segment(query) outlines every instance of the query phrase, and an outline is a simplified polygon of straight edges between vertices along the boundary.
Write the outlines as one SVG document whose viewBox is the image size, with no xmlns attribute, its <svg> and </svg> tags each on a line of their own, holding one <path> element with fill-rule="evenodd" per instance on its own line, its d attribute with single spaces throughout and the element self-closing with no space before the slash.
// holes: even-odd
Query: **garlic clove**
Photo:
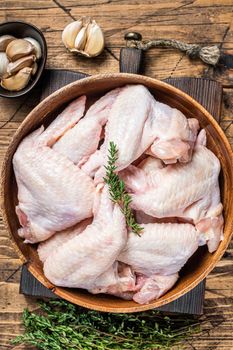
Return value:
<svg viewBox="0 0 233 350">
<path fill-rule="evenodd" d="M 0 50 L 1 52 L 6 50 L 6 49 L 8 45 L 11 41 L 15 40 L 15 37 L 10 35 L 2 35 L 4 36 L 0 36 Z"/>
<path fill-rule="evenodd" d="M 35 60 L 36 60 L 36 56 L 34 55 L 29 55 L 31 56 L 26 56 L 21 58 L 16 61 L 9 63 L 8 67 L 7 68 L 7 73 L 10 75 L 17 73 L 20 70 L 26 67 L 30 67 Z"/>
<path fill-rule="evenodd" d="M 3 78 L 1 81 L 1 86 L 7 90 L 12 91 L 18 91 L 23 89 L 28 83 L 31 77 L 32 69 L 33 68 L 26 67 L 22 69 L 19 72 L 12 76 L 8 78 Z"/>
<path fill-rule="evenodd" d="M 104 47 L 104 37 L 103 33 L 101 29 L 94 20 L 93 20 L 91 24 L 89 24 L 87 34 L 87 39 L 86 44 L 84 49 L 85 53 L 91 57 L 97 56 L 98 55 L 103 51 Z"/>
<path fill-rule="evenodd" d="M 37 71 L 38 67 L 38 66 L 37 62 L 34 62 L 31 67 L 32 69 L 32 75 L 35 75 Z"/>
<path fill-rule="evenodd" d="M 26 37 L 23 39 L 31 43 L 34 48 L 34 52 L 37 60 L 38 59 L 39 61 L 40 57 L 41 59 L 42 53 L 41 47 L 38 41 L 33 38 L 29 37 Z"/>
<path fill-rule="evenodd" d="M 74 48 L 75 44 L 75 40 L 78 34 L 82 27 L 82 21 L 76 21 L 67 25 L 64 29 L 62 33 L 62 40 L 65 46 L 66 47 L 70 49 Z"/>
<path fill-rule="evenodd" d="M 14 61 L 13 62 L 21 58 L 22 57 L 32 54 L 34 51 L 34 47 L 31 43 L 26 40 L 22 39 L 16 39 L 11 42 L 8 45 L 6 49 L 6 53 L 10 61 Z"/>
<path fill-rule="evenodd" d="M 81 51 L 84 47 L 86 42 L 87 36 L 86 30 L 87 32 L 87 26 L 84 26 L 79 32 L 75 40 L 74 48 Z"/>
<path fill-rule="evenodd" d="M 0 52 L 0 78 L 1 78 L 7 73 L 7 69 L 9 61 L 5 52 Z"/>
</svg>

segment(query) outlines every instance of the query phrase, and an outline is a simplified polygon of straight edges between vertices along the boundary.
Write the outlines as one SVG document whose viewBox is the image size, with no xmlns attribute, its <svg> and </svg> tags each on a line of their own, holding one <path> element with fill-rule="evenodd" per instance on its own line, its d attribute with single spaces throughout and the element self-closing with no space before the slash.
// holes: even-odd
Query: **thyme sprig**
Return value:
<svg viewBox="0 0 233 350">
<path fill-rule="evenodd" d="M 116 164 L 118 157 L 118 152 L 117 147 L 114 143 L 110 141 L 109 145 L 108 156 L 108 162 L 105 167 L 106 171 L 106 176 L 104 179 L 105 183 L 108 184 L 109 189 L 109 193 L 112 201 L 119 204 L 123 213 L 125 217 L 127 226 L 135 233 L 139 235 L 143 229 L 143 227 L 139 225 L 136 221 L 133 213 L 131 209 L 130 204 L 132 200 L 131 196 L 126 192 L 124 181 L 120 178 L 116 172 L 117 166 L 116 168 Z"/>
<path fill-rule="evenodd" d="M 171 349 L 173 345 L 184 343 L 184 340 L 188 340 L 192 334 L 199 332 L 200 328 L 194 319 L 184 319 L 164 317 L 157 311 L 153 310 L 146 312 L 134 314 L 120 314 L 102 313 L 81 308 L 62 300 L 41 302 L 41 306 L 42 312 L 31 312 L 27 309 L 24 310 L 23 317 L 23 321 L 25 328 L 25 334 L 16 337 L 13 341 L 14 344 L 22 344 L 33 345 L 42 350 L 139 350 Z"/>
</svg>

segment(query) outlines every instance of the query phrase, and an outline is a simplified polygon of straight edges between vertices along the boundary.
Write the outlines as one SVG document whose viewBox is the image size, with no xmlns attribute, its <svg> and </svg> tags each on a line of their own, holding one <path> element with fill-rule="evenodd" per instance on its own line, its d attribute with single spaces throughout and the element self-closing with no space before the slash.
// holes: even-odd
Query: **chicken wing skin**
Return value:
<svg viewBox="0 0 233 350">
<path fill-rule="evenodd" d="M 158 163 L 155 159 L 155 168 L 153 171 L 153 158 L 149 158 L 148 163 L 144 160 L 139 169 L 133 166 L 120 173 L 132 195 L 132 207 L 137 210 L 140 210 L 151 216 L 159 218 L 168 217 L 177 217 L 185 219 L 196 224 L 198 229 L 203 233 L 203 239 L 208 245 L 209 251 L 212 252 L 217 249 L 219 243 L 222 238 L 223 230 L 222 208 L 218 180 L 220 169 L 220 163 L 216 156 L 202 144 L 197 143 L 191 163 L 170 165 L 163 168 L 158 168 Z M 201 133 L 202 138 L 204 133 Z"/>
<path fill-rule="evenodd" d="M 135 291 L 136 285 L 136 276 L 133 272 L 130 266 L 128 266 L 120 262 L 115 261 L 111 267 L 105 272 L 96 279 L 93 286 L 89 291 L 93 294 L 105 293 L 117 296 L 125 299 L 132 300 L 132 292 Z"/>
<path fill-rule="evenodd" d="M 98 187 L 95 199 L 94 212 L 94 217 L 93 221 L 81 234 L 66 242 L 46 259 L 44 266 L 44 271 L 45 275 L 50 281 L 56 285 L 61 286 L 77 288 L 85 288 L 90 290 L 98 287 L 97 279 L 111 267 L 126 243 L 127 237 L 125 218 L 117 204 L 113 204 L 109 197 L 108 188 L 105 186 L 101 191 Z"/>
<path fill-rule="evenodd" d="M 69 114 L 73 122 L 82 116 L 85 104 L 85 98 L 82 97 L 75 101 L 69 106 L 65 110 L 46 130 L 42 127 L 29 135 L 21 142 L 13 157 L 13 163 L 14 171 L 18 187 L 18 203 L 16 210 L 22 228 L 18 230 L 19 235 L 24 238 L 26 243 L 34 243 L 48 239 L 51 236 L 56 232 L 67 228 L 84 219 L 92 216 L 92 212 L 95 189 L 92 179 L 76 166 L 66 157 L 56 152 L 46 145 L 52 145 L 55 140 L 61 136 L 67 128 L 66 122 L 71 125 Z M 77 104 L 81 110 L 75 113 L 75 119 L 73 108 L 77 108 Z"/>
<path fill-rule="evenodd" d="M 44 263 L 47 258 L 66 242 L 72 238 L 82 233 L 89 224 L 91 224 L 92 220 L 93 219 L 89 218 L 77 224 L 62 231 L 56 232 L 57 233 L 45 241 L 41 242 L 38 246 L 37 250 L 40 260 Z"/>
<path fill-rule="evenodd" d="M 111 109 L 114 102 L 119 93 L 122 89 L 120 87 L 109 92 L 101 98 L 96 101 L 88 110 L 86 114 L 74 127 L 70 129 L 54 144 L 53 149 L 60 153 L 65 155 L 76 164 L 82 165 L 88 160 L 89 156 L 97 150 L 98 145 L 101 138 L 103 127 L 106 123 Z"/>
<path fill-rule="evenodd" d="M 156 275 L 170 275 L 178 272 L 184 265 L 189 258 L 197 249 L 199 245 L 199 234 L 193 225 L 189 224 L 158 223 L 151 223 L 149 224 L 143 224 L 143 229 L 141 237 L 129 232 L 127 243 L 125 247 L 118 257 L 118 260 L 132 267 L 133 271 L 147 276 Z"/>
<path fill-rule="evenodd" d="M 105 140 L 100 150 L 96 151 L 83 166 L 83 170 L 92 176 L 97 171 L 96 178 L 97 183 L 103 177 L 104 173 L 103 165 L 106 161 L 110 140 L 116 144 L 118 151 L 118 170 L 122 170 L 138 158 L 147 150 L 168 163 L 174 163 L 178 160 L 185 162 L 190 160 L 193 146 L 195 142 L 198 128 L 199 128 L 198 121 L 194 119 L 188 121 L 181 112 L 162 103 L 157 102 L 147 89 L 141 85 L 130 85 L 121 90 L 114 102 L 106 125 Z"/>
<path fill-rule="evenodd" d="M 131 267 L 120 262 L 115 261 L 110 268 L 98 277 L 92 287 L 93 288 L 88 291 L 94 294 L 105 293 L 125 297 L 127 292 L 135 290 L 136 280 L 136 276 L 132 271 Z M 74 226 L 62 231 L 58 232 L 47 240 L 39 244 L 37 249 L 40 260 L 44 263 L 49 256 L 55 253 L 58 249 L 62 249 L 63 244 L 84 232 L 87 226 L 91 224 L 92 219 L 87 219 L 79 223 Z"/>
<path fill-rule="evenodd" d="M 133 295 L 132 299 L 136 302 L 140 304 L 147 304 L 152 301 L 156 299 L 157 299 L 164 294 L 173 287 L 176 282 L 177 281 L 179 276 L 178 273 L 173 274 L 168 276 L 166 275 L 153 275 L 149 277 L 141 276 L 142 281 L 140 281 L 140 289 Z"/>
<path fill-rule="evenodd" d="M 129 234 L 127 244 L 119 256 L 118 260 L 130 265 L 132 269 L 137 275 L 137 282 L 132 297 L 135 302 L 142 304 L 146 304 L 166 293 L 176 282 L 178 278 L 178 273 L 180 270 L 197 249 L 199 245 L 199 234 L 193 225 L 189 224 L 157 223 L 151 223 L 147 224 L 143 224 L 143 229 L 141 237 L 133 234 Z"/>
<path fill-rule="evenodd" d="M 40 136 L 38 140 L 42 144 L 49 146 L 52 146 L 60 137 L 66 133 L 66 131 L 73 127 L 82 117 L 84 113 L 85 109 L 86 100 L 86 96 L 82 96 L 69 103 L 68 105 L 54 120 L 46 129 Z"/>
</svg>

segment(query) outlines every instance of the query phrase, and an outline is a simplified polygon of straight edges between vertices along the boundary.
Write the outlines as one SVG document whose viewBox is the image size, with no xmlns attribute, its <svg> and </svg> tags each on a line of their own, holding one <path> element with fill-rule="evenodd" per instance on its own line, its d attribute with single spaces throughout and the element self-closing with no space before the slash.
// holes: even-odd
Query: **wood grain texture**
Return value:
<svg viewBox="0 0 233 350">
<path fill-rule="evenodd" d="M 130 48 L 122 48 L 120 51 L 120 60 L 119 64 L 120 72 L 125 73 L 123 72 L 129 73 L 138 74 L 142 73 L 143 65 L 143 51 L 138 49 Z"/>
<path fill-rule="evenodd" d="M 64 0 L 32 1 L 27 0 L 17 1 L 1 1 L 1 7 L 0 20 L 25 19 L 41 28 L 44 33 L 49 46 L 48 67 L 55 68 L 69 68 L 73 70 L 77 70 L 92 74 L 108 71 L 118 72 L 119 49 L 124 45 L 123 35 L 128 31 L 140 31 L 146 40 L 153 38 L 173 38 L 191 43 L 210 44 L 218 44 L 229 53 L 233 53 L 233 5 L 231 0 L 207 1 L 178 0 L 170 1 L 164 0 L 154 1 L 148 0 L 143 2 L 131 0 L 120 1 L 116 0 L 90 0 L 86 1 Z M 176 77 L 185 76 L 204 76 L 222 81 L 226 86 L 233 86 L 233 70 L 227 70 L 221 67 L 213 69 L 198 60 L 190 61 L 189 58 L 174 49 L 151 49 L 146 55 L 145 62 L 145 71 L 147 75 L 163 79 L 172 76 Z M 78 19 L 82 15 L 92 15 L 102 27 L 105 33 L 107 49 L 98 58 L 89 60 L 71 55 L 61 44 L 61 33 L 64 26 L 74 19 Z"/>
<path fill-rule="evenodd" d="M 47 40 L 49 49 L 47 66 L 53 68 L 63 68 L 82 71 L 91 74 L 118 71 L 119 49 L 124 44 L 123 35 L 129 30 L 141 31 L 145 39 L 161 37 L 180 39 L 190 43 L 221 44 L 223 49 L 233 54 L 233 21 L 232 0 L 184 0 L 176 1 L 160 0 L 156 1 L 114 0 L 59 0 L 60 7 L 54 0 L 23 1 L 5 0 L 0 2 L 0 21 L 19 19 L 31 22 L 41 28 Z M 233 294 L 232 290 L 233 282 L 233 244 L 228 247 L 227 253 L 207 279 L 207 289 L 205 303 L 205 315 L 209 322 L 209 330 L 194 338 L 188 349 L 207 350 L 233 350 Z M 174 50 L 154 49 L 145 54 L 145 74 L 161 79 L 184 76 L 215 78 L 224 83 L 225 87 L 223 95 L 221 125 L 233 147 L 233 70 L 227 70 L 221 67 L 214 69 L 209 67 L 198 61 L 191 61 L 185 56 Z M 0 218 L 0 266 L 1 278 L 8 282 L 0 284 L 0 295 L 5 305 L 1 305 L 0 324 L 0 348 L 4 350 L 13 349 L 10 340 L 14 335 L 21 333 L 20 318 L 23 307 L 21 301 L 25 297 L 18 295 L 19 270 L 20 262 L 9 241 L 7 233 Z M 63 27 L 71 21 L 73 16 L 92 14 L 97 19 L 106 33 L 107 48 L 100 57 L 92 60 L 87 60 L 70 55 L 61 44 L 61 34 Z M 11 138 L 20 124 L 31 109 L 37 98 L 36 90 L 33 96 L 26 100 L 20 99 L 11 101 L 0 99 L 0 163 Z M 24 303 L 32 308 L 37 307 L 29 298 Z M 14 300 L 10 310 L 7 305 L 8 299 Z M 28 349 L 29 347 L 14 347 L 14 350 Z"/>
</svg>

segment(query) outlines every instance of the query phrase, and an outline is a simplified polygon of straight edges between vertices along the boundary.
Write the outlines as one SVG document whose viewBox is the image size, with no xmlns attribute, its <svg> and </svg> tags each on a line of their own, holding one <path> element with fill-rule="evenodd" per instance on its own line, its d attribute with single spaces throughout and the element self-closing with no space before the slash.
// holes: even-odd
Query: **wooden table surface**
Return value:
<svg viewBox="0 0 233 350">
<path fill-rule="evenodd" d="M 207 44 L 218 44 L 227 52 L 233 54 L 233 0 L 142 0 L 41 0 L 34 1 L 28 0 L 19 1 L 8 0 L 0 0 L 0 21 L 23 20 L 34 24 L 40 28 L 45 35 L 48 45 L 48 56 L 47 67 L 77 70 L 91 74 L 107 72 L 118 72 L 119 58 L 119 50 L 124 44 L 123 36 L 126 31 L 138 31 L 142 33 L 144 39 L 159 38 L 173 38 L 190 43 Z M 207 279 L 205 307 L 205 316 L 208 320 L 209 330 L 192 340 L 186 349 L 219 349 L 233 350 L 233 245 L 231 245 L 224 257 Z M 185 76 L 211 78 L 220 81 L 224 87 L 222 110 L 221 125 L 232 145 L 233 142 L 233 70 L 208 67 L 198 60 L 190 61 L 183 53 L 170 49 L 153 49 L 146 53 L 145 66 L 145 74 L 160 79 Z M 26 298 L 18 293 L 21 264 L 9 241 L 7 232 L 1 219 L 0 227 L 0 349 L 29 349 L 29 347 L 15 347 L 10 344 L 10 339 L 23 331 L 20 319 L 24 306 L 35 310 L 36 304 L 31 298 Z M 88 15 L 94 17 L 104 30 L 106 41 L 106 48 L 103 54 L 97 58 L 90 60 L 82 58 L 75 58 L 65 50 L 61 42 L 61 32 L 65 25 L 83 15 Z M 26 114 L 31 109 L 32 101 L 24 98 L 14 100 L 0 99 L 0 158 L 1 162 L 11 138 Z"/>
</svg>

